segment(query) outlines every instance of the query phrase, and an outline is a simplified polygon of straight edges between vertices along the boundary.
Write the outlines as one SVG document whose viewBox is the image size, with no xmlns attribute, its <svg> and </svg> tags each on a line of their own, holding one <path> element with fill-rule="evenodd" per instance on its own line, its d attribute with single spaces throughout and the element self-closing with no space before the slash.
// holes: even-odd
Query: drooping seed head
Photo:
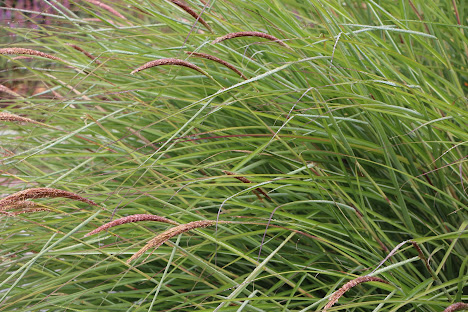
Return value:
<svg viewBox="0 0 468 312">
<path fill-rule="evenodd" d="M 176 5 L 189 14 L 197 20 L 201 22 L 210 32 L 212 32 L 212 28 L 209 25 L 204 19 L 185 3 L 183 1 L 177 0 L 167 0 L 170 2 Z"/>
<path fill-rule="evenodd" d="M 169 239 L 180 234 L 184 233 L 193 229 L 199 228 L 203 228 L 214 225 L 218 223 L 232 223 L 229 221 L 204 220 L 195 221 L 184 224 L 179 225 L 171 228 L 158 235 L 152 239 L 142 248 L 137 252 L 126 262 L 129 263 L 137 259 L 142 255 L 148 250 L 152 248 L 156 249 Z"/>
<path fill-rule="evenodd" d="M 5 86 L 1 84 L 0 85 L 0 92 L 3 92 L 11 95 L 15 97 L 19 97 L 21 98 L 22 96 Z"/>
<path fill-rule="evenodd" d="M 458 302 L 451 305 L 444 310 L 442 311 L 445 312 L 453 312 L 457 311 L 468 310 L 468 304 L 462 302 Z"/>
<path fill-rule="evenodd" d="M 239 37 L 246 37 L 246 36 L 263 38 L 269 40 L 274 41 L 285 47 L 289 49 L 292 49 L 288 45 L 279 39 L 272 35 L 260 32 L 254 31 L 247 31 L 243 32 L 238 32 L 230 33 L 224 36 L 219 37 L 212 41 L 212 45 L 223 41 L 226 40 Z"/>
<path fill-rule="evenodd" d="M 124 20 L 127 20 L 123 15 L 114 9 L 112 7 L 97 0 L 83 0 L 85 1 L 92 4 L 96 5 L 118 17 Z"/>
<path fill-rule="evenodd" d="M 348 282 L 344 285 L 329 298 L 329 301 L 325 307 L 323 308 L 322 312 L 325 312 L 336 303 L 339 299 L 341 297 L 350 289 L 362 283 L 375 281 L 373 282 L 379 282 L 387 284 L 389 284 L 388 282 L 382 279 L 377 277 L 367 276 L 361 276 Z"/>
<path fill-rule="evenodd" d="M 233 65 L 215 56 L 209 54 L 193 52 L 185 51 L 185 53 L 190 55 L 191 56 L 199 57 L 202 58 L 214 61 L 225 66 L 230 69 L 236 73 L 244 79 L 247 80 L 248 78 Z"/>
<path fill-rule="evenodd" d="M 129 223 L 143 221 L 154 221 L 166 223 L 176 225 L 178 225 L 178 223 L 164 217 L 159 216 L 155 215 L 145 214 L 136 214 L 117 219 L 107 223 L 84 235 L 84 237 L 90 236 L 113 227 L 124 224 Z"/>
<path fill-rule="evenodd" d="M 69 63 L 58 57 L 39 51 L 30 49 L 22 48 L 0 48 L 0 54 L 9 55 L 21 54 L 24 55 L 30 55 L 42 57 L 67 63 Z"/>
<path fill-rule="evenodd" d="M 169 65 L 182 66 L 193 69 L 207 76 L 208 77 L 210 77 L 206 72 L 199 67 L 195 65 L 184 60 L 172 58 L 163 58 L 165 59 L 160 59 L 148 62 L 141 66 L 131 72 L 131 74 L 133 74 L 146 69 L 158 66 Z"/>
<path fill-rule="evenodd" d="M 38 204 L 34 202 L 25 200 L 27 201 L 17 201 L 5 202 L 3 206 L 2 204 L 0 207 L 0 211 L 6 211 L 16 209 L 27 209 L 35 207 L 39 206 L 38 205 Z"/>
<path fill-rule="evenodd" d="M 62 190 L 51 188 L 30 188 L 10 195 L 1 199 L 0 202 L 0 209 L 5 206 L 20 201 L 24 201 L 28 199 L 45 198 L 56 198 L 58 197 L 67 198 L 83 202 L 95 206 L 99 206 L 94 201 L 90 200 L 79 195 L 74 193 Z"/>
<path fill-rule="evenodd" d="M 39 122 L 36 121 L 29 118 L 24 117 L 13 114 L 8 113 L 4 112 L 0 112 L 0 121 L 9 121 L 14 122 L 12 121 L 23 122 L 34 123 L 38 124 Z"/>
</svg>

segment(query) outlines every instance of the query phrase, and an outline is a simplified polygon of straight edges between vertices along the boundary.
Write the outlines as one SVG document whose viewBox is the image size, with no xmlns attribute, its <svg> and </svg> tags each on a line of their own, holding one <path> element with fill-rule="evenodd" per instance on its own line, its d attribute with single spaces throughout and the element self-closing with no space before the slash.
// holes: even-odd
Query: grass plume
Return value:
<svg viewBox="0 0 468 312">
<path fill-rule="evenodd" d="M 236 73 L 244 79 L 247 80 L 248 78 L 233 65 L 228 62 L 221 59 L 215 56 L 209 54 L 203 53 L 185 51 L 185 53 L 191 56 L 193 56 L 206 59 L 211 60 L 223 65 Z"/>
<path fill-rule="evenodd" d="M 347 291 L 356 286 L 362 283 L 369 282 L 378 282 L 382 283 L 389 284 L 388 282 L 382 279 L 377 277 L 365 276 L 361 276 L 348 282 L 340 288 L 340 289 L 330 296 L 329 301 L 322 311 L 325 312 L 335 304 Z"/>
<path fill-rule="evenodd" d="M 445 312 L 452 312 L 459 311 L 468 310 L 468 304 L 462 302 L 458 302 L 451 305 L 442 311 Z"/>
<path fill-rule="evenodd" d="M 9 203 L 2 206 L 0 206 L 0 211 L 5 211 L 15 209 L 28 209 L 33 208 L 38 206 L 38 204 L 34 202 L 25 200 L 26 201 L 15 201 L 9 202 Z"/>
<path fill-rule="evenodd" d="M 206 72 L 199 67 L 195 65 L 184 60 L 173 58 L 163 58 L 165 59 L 160 59 L 148 62 L 141 66 L 131 72 L 131 74 L 134 74 L 140 71 L 148 69 L 153 67 L 167 65 L 181 66 L 185 67 L 190 68 L 199 72 L 208 77 L 211 77 Z"/>
<path fill-rule="evenodd" d="M 32 119 L 25 117 L 20 116 L 13 114 L 4 112 L 0 112 L 0 121 L 21 122 L 31 123 L 40 124 L 42 124 Z"/>
<path fill-rule="evenodd" d="M 10 205 L 15 202 L 23 201 L 28 199 L 47 198 L 57 198 L 59 197 L 71 199 L 83 202 L 95 206 L 99 205 L 93 201 L 74 193 L 58 189 L 50 188 L 44 188 L 32 188 L 17 192 L 1 199 L 0 202 L 0 209 L 5 206 Z"/>
<path fill-rule="evenodd" d="M 22 98 L 22 96 L 21 95 L 17 93 L 5 86 L 1 84 L 0 85 L 0 92 L 3 92 L 15 97 Z"/>
<path fill-rule="evenodd" d="M 230 33 L 226 35 L 219 37 L 212 41 L 212 44 L 214 44 L 227 40 L 240 37 L 256 37 L 263 38 L 269 40 L 274 41 L 285 47 L 289 49 L 291 49 L 291 47 L 279 39 L 272 35 L 266 33 L 255 31 L 246 31 L 242 32 L 238 32 Z"/>
<path fill-rule="evenodd" d="M 137 259 L 147 251 L 150 249 L 156 249 L 169 239 L 173 237 L 191 230 L 199 228 L 204 228 L 209 226 L 213 226 L 217 223 L 225 224 L 228 223 L 233 223 L 229 221 L 204 220 L 203 220 L 195 221 L 184 224 L 179 225 L 171 228 L 158 235 L 152 239 L 142 248 L 128 259 L 127 264 Z"/>
<path fill-rule="evenodd" d="M 53 60 L 62 61 L 60 62 L 69 63 L 64 60 L 58 57 L 39 51 L 31 49 L 21 48 L 0 48 L 0 54 L 7 55 L 16 55 L 14 54 L 29 55 L 36 56 L 46 58 Z"/>
<path fill-rule="evenodd" d="M 189 14 L 201 23 L 211 32 L 213 32 L 212 29 L 206 21 L 189 6 L 185 3 L 183 1 L 177 0 L 167 0 L 177 6 Z"/>
<path fill-rule="evenodd" d="M 166 223 L 174 225 L 178 225 L 178 223 L 164 217 L 159 216 L 155 215 L 145 214 L 136 214 L 117 219 L 107 223 L 84 235 L 84 237 L 90 236 L 100 232 L 116 226 L 128 223 L 144 221 L 153 221 Z"/>
<path fill-rule="evenodd" d="M 4 211 L 0 210 L 0 215 L 12 216 L 16 216 L 22 214 L 26 214 L 38 212 L 51 211 L 50 209 L 42 207 L 35 207 L 33 208 L 28 208 L 20 210 L 14 211 Z"/>
</svg>

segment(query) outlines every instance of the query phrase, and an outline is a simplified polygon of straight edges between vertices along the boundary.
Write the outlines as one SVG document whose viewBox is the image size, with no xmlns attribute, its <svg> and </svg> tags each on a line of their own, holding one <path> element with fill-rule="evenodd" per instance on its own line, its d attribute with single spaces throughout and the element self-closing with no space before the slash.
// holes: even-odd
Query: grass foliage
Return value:
<svg viewBox="0 0 468 312">
<path fill-rule="evenodd" d="M 98 207 L 67 198 L 31 198 L 42 210 L 18 212 L 12 203 L 0 211 L 0 311 L 321 311 L 335 292 L 342 296 L 328 311 L 400 311 L 439 312 L 455 302 L 467 302 L 468 112 L 467 108 L 468 6 L 465 1 L 407 0 L 281 0 L 187 1 L 187 5 L 211 27 L 212 33 L 175 1 L 70 1 L 70 8 L 55 0 L 42 0 L 55 8 L 48 16 L 51 25 L 21 26 L 1 25 L 1 48 L 33 49 L 60 59 L 8 53 L 0 54 L 0 108 L 6 117 L 0 120 L 0 197 L 31 188 L 51 188 L 75 194 L 98 203 Z M 108 222 L 136 213 L 163 216 L 180 225 L 203 220 L 232 221 L 205 228 L 193 227 L 131 262 L 126 262 L 147 243 L 175 225 L 148 221 L 125 223 L 89 237 L 83 235 Z M 177 64 L 152 67 L 130 74 L 145 63 L 164 58 L 184 60 L 200 68 L 201 72 Z M 255 36 L 236 37 L 213 43 L 216 38 L 235 32 L 263 32 L 281 41 Z M 210 54 L 236 67 L 247 79 L 212 59 L 196 57 L 185 51 Z M 37 23 L 28 12 L 19 12 L 32 23 Z M 336 292 L 345 284 L 351 288 Z"/>
</svg>

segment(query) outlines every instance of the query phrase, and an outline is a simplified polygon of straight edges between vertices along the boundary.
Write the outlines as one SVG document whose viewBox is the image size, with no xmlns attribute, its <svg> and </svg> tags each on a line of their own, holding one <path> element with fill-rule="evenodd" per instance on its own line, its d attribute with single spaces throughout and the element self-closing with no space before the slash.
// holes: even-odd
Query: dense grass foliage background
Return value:
<svg viewBox="0 0 468 312">
<path fill-rule="evenodd" d="M 34 19 L 31 9 L 0 8 L 11 20 L 2 20 L 0 46 L 0 112 L 26 117 L 40 123 L 25 122 L 11 117 L 0 121 L 0 197 L 31 188 L 47 187 L 76 193 L 99 204 L 98 208 L 69 198 L 32 199 L 45 212 L 23 213 L 14 205 L 0 207 L 0 311 L 321 311 L 332 294 L 351 279 L 370 274 L 390 283 L 363 283 L 347 291 L 329 311 L 441 311 L 454 302 L 467 302 L 468 113 L 467 109 L 468 5 L 465 1 L 413 0 L 339 0 L 186 1 L 188 5 L 208 23 L 212 32 L 171 1 L 41 1 L 51 7 Z M 173 226 L 149 221 L 121 225 L 84 239 L 84 234 L 109 221 L 135 214 L 155 214 L 182 224 L 203 219 L 234 222 L 181 233 L 128 265 L 126 261 L 152 238 Z M 160 66 L 129 74 L 144 63 L 161 58 L 179 58 L 199 66 L 208 76 L 182 66 Z M 257 31 L 275 36 L 290 47 L 259 37 L 239 37 L 212 44 L 215 38 L 238 31 Z M 218 63 L 186 54 L 185 50 L 211 54 L 233 64 L 247 79 Z M 6 52 L 5 48 L 25 48 L 43 52 L 63 60 Z M 15 25 L 15 14 L 23 17 Z"/>
</svg>

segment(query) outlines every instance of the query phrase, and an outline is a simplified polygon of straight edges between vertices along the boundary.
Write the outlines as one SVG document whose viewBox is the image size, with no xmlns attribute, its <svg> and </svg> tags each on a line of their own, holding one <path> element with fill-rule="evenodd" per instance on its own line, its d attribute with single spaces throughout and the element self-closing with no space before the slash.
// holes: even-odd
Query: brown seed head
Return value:
<svg viewBox="0 0 468 312">
<path fill-rule="evenodd" d="M 171 228 L 158 235 L 152 239 L 142 248 L 129 259 L 128 258 L 127 263 L 137 259 L 148 250 L 152 248 L 156 249 L 169 239 L 182 233 L 198 228 L 203 228 L 214 225 L 217 223 L 232 223 L 229 221 L 203 220 L 199 220 L 201 221 L 196 221 L 190 222 L 186 224 L 182 224 Z"/>
<path fill-rule="evenodd" d="M 191 55 L 189 56 L 193 56 L 202 58 L 214 61 L 225 66 L 230 69 L 236 73 L 244 79 L 247 80 L 248 78 L 233 65 L 219 58 L 209 54 L 193 52 L 185 51 L 185 53 Z"/>
<path fill-rule="evenodd" d="M 3 92 L 11 95 L 15 97 L 22 97 L 22 96 L 5 86 L 1 84 L 0 85 L 0 92 Z"/>
<path fill-rule="evenodd" d="M 377 277 L 366 276 L 362 276 L 348 282 L 344 285 L 329 298 L 329 301 L 327 305 L 323 308 L 322 312 L 325 312 L 336 303 L 339 299 L 341 297 L 350 289 L 354 287 L 359 284 L 372 281 L 377 282 L 386 283 L 384 284 L 389 284 L 388 282 L 382 279 Z"/>
<path fill-rule="evenodd" d="M 43 198 L 53 198 L 60 197 L 67 198 L 87 203 L 94 206 L 99 206 L 93 201 L 85 198 L 77 194 L 70 192 L 62 190 L 51 188 L 31 188 L 23 191 L 17 192 L 13 194 L 3 198 L 0 201 L 0 210 L 3 206 L 10 205 L 14 202 L 23 201 L 28 199 Z"/>
<path fill-rule="evenodd" d="M 38 204 L 34 202 L 30 201 L 7 201 L 9 202 L 5 202 L 4 205 L 0 206 L 0 212 L 14 209 L 27 209 L 35 207 L 38 207 Z"/>
<path fill-rule="evenodd" d="M 189 14 L 197 20 L 201 22 L 211 33 L 212 31 L 212 29 L 206 21 L 202 18 L 192 9 L 185 3 L 183 1 L 177 0 L 167 0 L 170 2 L 181 8 L 183 10 Z"/>
<path fill-rule="evenodd" d="M 112 227 L 124 224 L 133 222 L 146 221 L 154 221 L 172 224 L 174 225 L 178 225 L 178 223 L 161 216 L 146 214 L 134 214 L 136 215 L 132 215 L 118 219 L 112 221 L 107 223 L 84 235 L 84 237 L 90 236 L 100 232 L 108 229 Z"/>
<path fill-rule="evenodd" d="M 451 305 L 444 310 L 442 311 L 445 312 L 452 312 L 457 311 L 468 310 L 468 304 L 462 302 L 458 302 Z"/>
<path fill-rule="evenodd" d="M 101 2 L 97 0 L 83 0 L 85 1 L 92 4 L 96 5 L 118 17 L 124 20 L 128 20 L 125 17 L 110 6 Z"/>
<path fill-rule="evenodd" d="M 212 45 L 223 41 L 226 40 L 239 37 L 243 37 L 250 36 L 263 38 L 269 40 L 274 41 L 285 47 L 289 49 L 291 49 L 290 47 L 279 39 L 272 35 L 260 32 L 254 31 L 247 31 L 243 32 L 238 32 L 230 33 L 224 36 L 219 37 L 212 41 Z"/>
<path fill-rule="evenodd" d="M 50 209 L 42 207 L 36 207 L 34 208 L 29 208 L 16 211 L 0 211 L 0 215 L 15 216 L 22 214 L 28 213 L 41 212 L 46 211 L 50 211 Z"/>
<path fill-rule="evenodd" d="M 23 122 L 34 123 L 38 124 L 38 122 L 29 118 L 23 117 L 17 115 L 4 112 L 0 112 L 0 121 L 9 121 L 14 122 L 12 121 Z"/>
<path fill-rule="evenodd" d="M 69 63 L 62 59 L 52 55 L 39 51 L 30 49 L 22 48 L 0 48 L 0 54 L 10 55 L 15 54 L 31 55 L 36 56 L 42 57 L 67 63 Z"/>
<path fill-rule="evenodd" d="M 164 59 L 160 59 L 148 62 L 136 69 L 131 72 L 131 74 L 153 67 L 157 66 L 168 65 L 184 66 L 195 70 L 209 77 L 209 75 L 203 70 L 197 66 L 184 60 L 172 58 L 166 58 Z"/>
</svg>

